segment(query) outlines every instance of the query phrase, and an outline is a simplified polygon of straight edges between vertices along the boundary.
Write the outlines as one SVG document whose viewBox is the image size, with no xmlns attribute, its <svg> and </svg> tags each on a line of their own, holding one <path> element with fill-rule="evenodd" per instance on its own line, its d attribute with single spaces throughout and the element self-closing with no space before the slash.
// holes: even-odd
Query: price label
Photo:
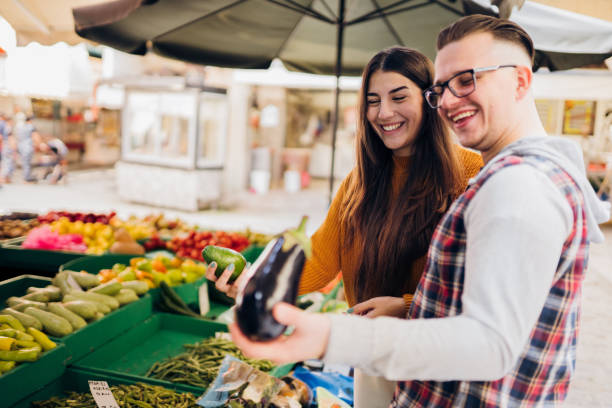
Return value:
<svg viewBox="0 0 612 408">
<path fill-rule="evenodd" d="M 90 380 L 89 382 L 88 380 L 90 391 L 98 407 L 99 408 L 120 408 L 113 395 L 106 381 L 96 381 Z"/>
</svg>

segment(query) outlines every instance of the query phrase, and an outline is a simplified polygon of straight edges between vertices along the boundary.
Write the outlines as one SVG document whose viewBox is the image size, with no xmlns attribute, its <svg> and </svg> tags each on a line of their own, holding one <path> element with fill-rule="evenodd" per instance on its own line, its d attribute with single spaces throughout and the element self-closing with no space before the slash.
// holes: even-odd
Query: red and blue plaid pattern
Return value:
<svg viewBox="0 0 612 408">
<path fill-rule="evenodd" d="M 489 177 L 505 167 L 520 164 L 531 165 L 548 176 L 565 196 L 573 211 L 574 221 L 572 230 L 564 244 L 553 283 L 543 309 L 527 343 L 513 369 L 504 377 L 495 381 L 411 381 L 399 383 L 392 407 L 516 407 L 553 406 L 565 399 L 575 364 L 575 352 L 580 311 L 580 297 L 583 275 L 587 265 L 588 244 L 586 220 L 582 193 L 569 175 L 553 162 L 543 157 L 530 155 L 522 156 L 512 155 L 499 160 L 483 174 L 455 201 L 434 232 L 425 271 L 417 290 L 409 313 L 411 318 L 439 318 L 461 314 L 466 248 L 466 232 L 463 219 L 466 207 Z"/>
</svg>

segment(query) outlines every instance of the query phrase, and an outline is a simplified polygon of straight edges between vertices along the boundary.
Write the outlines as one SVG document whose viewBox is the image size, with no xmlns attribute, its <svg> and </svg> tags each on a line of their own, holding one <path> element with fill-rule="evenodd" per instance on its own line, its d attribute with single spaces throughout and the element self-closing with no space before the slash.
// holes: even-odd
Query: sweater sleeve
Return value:
<svg viewBox="0 0 612 408">
<path fill-rule="evenodd" d="M 356 366 L 371 374 L 384 376 L 392 380 L 434 380 L 438 381 L 461 380 L 485 381 L 500 379 L 515 365 L 528 339 L 548 296 L 563 244 L 571 229 L 573 217 L 571 209 L 565 198 L 549 179 L 526 166 L 518 165 L 501 171 L 490 178 L 466 209 L 467 246 L 462 313 L 453 317 L 408 320 L 383 317 L 375 319 L 365 319 L 355 316 L 329 315 L 332 326 L 324 359 L 330 363 L 341 362 Z"/>
<path fill-rule="evenodd" d="M 340 210 L 345 197 L 352 173 L 343 181 L 343 182 L 334 198 L 323 223 L 313 235 L 311 239 L 312 257 L 306 261 L 302 275 L 299 288 L 299 294 L 309 293 L 323 288 L 337 276 L 341 269 L 340 262 L 340 247 L 342 244 L 342 240 L 340 236 Z"/>
</svg>

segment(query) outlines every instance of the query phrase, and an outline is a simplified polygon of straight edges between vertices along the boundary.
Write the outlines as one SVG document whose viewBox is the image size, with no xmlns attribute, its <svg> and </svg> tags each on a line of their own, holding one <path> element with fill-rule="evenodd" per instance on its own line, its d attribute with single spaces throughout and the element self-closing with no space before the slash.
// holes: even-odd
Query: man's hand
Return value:
<svg viewBox="0 0 612 408">
<path fill-rule="evenodd" d="M 400 297 L 390 297 L 376 297 L 360 303 L 356 305 L 352 308 L 352 313 L 355 314 L 362 315 L 369 318 L 373 318 L 381 316 L 386 316 L 404 318 L 406 317 L 406 312 L 404 299 Z"/>
<path fill-rule="evenodd" d="M 243 335 L 236 323 L 232 323 L 229 328 L 233 341 L 248 358 L 267 359 L 279 364 L 302 361 L 313 358 L 321 358 L 326 350 L 330 332 L 331 323 L 329 318 L 322 314 L 308 313 L 286 303 L 278 303 L 273 310 L 274 319 L 285 325 L 294 327 L 294 331 L 288 336 L 281 335 L 278 339 L 266 342 L 253 342 Z"/>
</svg>

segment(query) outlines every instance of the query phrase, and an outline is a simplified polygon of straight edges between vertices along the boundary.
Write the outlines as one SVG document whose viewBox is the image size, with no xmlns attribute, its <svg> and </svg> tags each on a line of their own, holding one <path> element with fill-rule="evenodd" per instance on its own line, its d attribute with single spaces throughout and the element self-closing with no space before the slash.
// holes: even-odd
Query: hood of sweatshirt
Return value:
<svg viewBox="0 0 612 408">
<path fill-rule="evenodd" d="M 491 165 L 498 160 L 509 155 L 536 155 L 545 157 L 553 161 L 569 174 L 582 192 L 584 199 L 589 241 L 596 243 L 603 242 L 604 236 L 598 225 L 610 219 L 610 203 L 600 199 L 587 179 L 582 150 L 578 143 L 567 138 L 550 136 L 532 136 L 523 138 L 507 146 L 484 167 L 481 174 Z"/>
</svg>

